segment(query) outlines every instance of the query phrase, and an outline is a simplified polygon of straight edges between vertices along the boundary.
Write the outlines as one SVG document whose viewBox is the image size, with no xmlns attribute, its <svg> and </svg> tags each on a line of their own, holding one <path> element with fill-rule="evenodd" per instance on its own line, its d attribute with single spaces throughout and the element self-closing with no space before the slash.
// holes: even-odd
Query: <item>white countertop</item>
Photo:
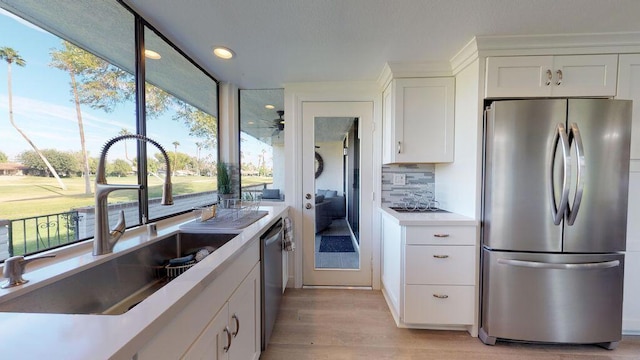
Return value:
<svg viewBox="0 0 640 360">
<path fill-rule="evenodd" d="M 402 226 L 436 225 L 446 226 L 449 225 L 479 225 L 478 221 L 472 218 L 450 212 L 448 213 L 429 212 L 411 213 L 404 213 L 398 212 L 387 207 L 381 207 L 380 212 L 389 219 L 393 220 L 397 223 Z"/>
<path fill-rule="evenodd" d="M 0 337 L 4 345 L 0 351 L 0 358 L 7 359 L 130 359 L 188 303 L 194 299 L 226 264 L 232 258 L 248 245 L 288 210 L 286 206 L 265 206 L 260 208 L 270 213 L 244 229 L 234 238 L 204 259 L 186 273 L 167 284 L 128 312 L 121 315 L 95 315 L 16 313 L 0 312 Z M 11 289 L 0 289 L 0 299 L 18 296 L 22 293 L 50 283 L 70 272 L 77 272 L 155 241 L 176 234 L 179 226 L 193 218 L 189 215 L 158 223 L 158 235 L 150 238 L 143 229 L 130 229 L 117 244 L 112 255 L 92 256 L 91 242 L 76 246 L 73 250 L 38 268 L 28 268 L 24 276 L 30 283 Z"/>
</svg>

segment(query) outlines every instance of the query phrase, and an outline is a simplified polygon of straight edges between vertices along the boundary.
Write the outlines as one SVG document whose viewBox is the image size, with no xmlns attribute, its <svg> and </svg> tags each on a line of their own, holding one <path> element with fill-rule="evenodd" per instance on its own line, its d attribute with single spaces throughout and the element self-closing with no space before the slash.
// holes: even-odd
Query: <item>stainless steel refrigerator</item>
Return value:
<svg viewBox="0 0 640 360">
<path fill-rule="evenodd" d="M 493 345 L 497 339 L 561 343 L 595 343 L 613 350 L 621 338 L 624 260 L 626 233 L 631 122 L 631 101 L 600 99 L 540 99 L 495 101 L 487 109 L 485 118 L 482 234 L 481 321 L 480 338 L 484 343 Z"/>
</svg>

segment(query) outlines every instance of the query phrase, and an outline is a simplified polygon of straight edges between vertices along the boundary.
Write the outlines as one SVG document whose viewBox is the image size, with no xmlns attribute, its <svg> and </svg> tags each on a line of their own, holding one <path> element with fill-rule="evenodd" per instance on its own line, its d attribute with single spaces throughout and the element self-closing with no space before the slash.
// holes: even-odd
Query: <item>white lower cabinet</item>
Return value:
<svg viewBox="0 0 640 360">
<path fill-rule="evenodd" d="M 383 263 L 382 275 L 383 291 L 398 326 L 416 328 L 459 328 L 467 330 L 474 335 L 477 331 L 476 313 L 478 268 L 476 239 L 477 230 L 475 225 L 460 225 L 444 226 L 438 225 L 400 226 L 385 215 L 382 222 L 383 230 Z"/>
<path fill-rule="evenodd" d="M 254 269 L 238 288 L 226 304 L 210 322 L 198 338 L 191 346 L 183 358 L 188 359 L 240 359 L 257 359 L 260 354 L 260 323 L 259 308 L 260 286 L 260 269 L 257 265 Z"/>
<path fill-rule="evenodd" d="M 640 277 L 640 222 L 637 220 L 640 219 L 640 160 L 632 160 L 629 179 L 629 196 L 627 220 L 627 238 L 625 262 L 623 313 L 623 333 L 628 334 L 640 334 L 640 282 L 638 278 Z"/>
<path fill-rule="evenodd" d="M 260 280 L 259 243 L 257 239 L 219 274 L 191 301 L 173 315 L 172 320 L 149 341 L 137 354 L 137 360 L 156 359 L 195 359 L 256 360 L 260 357 L 261 344 L 260 327 Z M 188 271 L 180 276 L 188 277 Z M 189 271 L 199 271 L 195 267 Z"/>
</svg>

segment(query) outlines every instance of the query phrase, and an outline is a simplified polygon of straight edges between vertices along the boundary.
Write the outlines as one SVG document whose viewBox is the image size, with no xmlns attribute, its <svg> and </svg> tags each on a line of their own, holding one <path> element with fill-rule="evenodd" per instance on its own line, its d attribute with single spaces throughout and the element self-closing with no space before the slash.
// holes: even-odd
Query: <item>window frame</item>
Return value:
<svg viewBox="0 0 640 360">
<path fill-rule="evenodd" d="M 216 139 L 216 161 L 220 162 L 220 152 L 221 148 L 220 141 L 220 81 L 196 62 L 181 49 L 135 11 L 121 0 L 113 0 L 113 6 L 121 6 L 128 13 L 132 15 L 133 19 L 127 17 L 126 22 L 133 20 L 134 56 L 135 97 L 134 101 L 136 134 L 147 136 L 146 89 L 146 58 L 144 54 L 145 46 L 145 29 L 150 30 L 190 64 L 195 68 L 194 75 L 197 79 L 202 75 L 213 82 L 211 92 L 215 91 L 215 114 L 209 114 L 215 117 L 217 131 L 215 135 Z M 149 200 L 147 148 L 147 142 L 138 141 L 136 155 L 137 179 L 142 188 L 138 193 L 138 221 L 134 224 L 127 224 L 127 228 L 137 227 L 152 221 L 157 221 L 170 218 L 187 213 L 192 209 L 182 209 L 167 215 L 149 219 Z M 24 17 L 29 15 L 29 8 L 22 12 L 22 16 L 12 10 L 8 3 L 7 11 L 21 18 L 28 23 L 41 27 L 38 23 L 46 22 L 46 16 L 28 18 Z M 94 236 L 91 236 L 50 247 L 26 254 L 27 255 L 64 247 L 77 243 L 92 240 Z M 47 32 L 65 41 L 72 36 L 73 31 L 66 33 L 60 33 L 43 28 Z M 107 62 L 109 57 L 104 57 Z M 31 14 L 37 14 L 34 10 Z"/>
</svg>

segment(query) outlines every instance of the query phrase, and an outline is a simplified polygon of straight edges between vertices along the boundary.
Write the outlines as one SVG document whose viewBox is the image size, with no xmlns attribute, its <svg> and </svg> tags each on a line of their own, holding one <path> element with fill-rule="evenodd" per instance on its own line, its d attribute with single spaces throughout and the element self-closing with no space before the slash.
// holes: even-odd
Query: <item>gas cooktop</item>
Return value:
<svg viewBox="0 0 640 360">
<path fill-rule="evenodd" d="M 389 207 L 389 209 L 393 210 L 400 213 L 448 213 L 450 212 L 442 209 L 418 209 L 420 208 L 414 209 L 409 209 L 402 207 Z"/>
</svg>

